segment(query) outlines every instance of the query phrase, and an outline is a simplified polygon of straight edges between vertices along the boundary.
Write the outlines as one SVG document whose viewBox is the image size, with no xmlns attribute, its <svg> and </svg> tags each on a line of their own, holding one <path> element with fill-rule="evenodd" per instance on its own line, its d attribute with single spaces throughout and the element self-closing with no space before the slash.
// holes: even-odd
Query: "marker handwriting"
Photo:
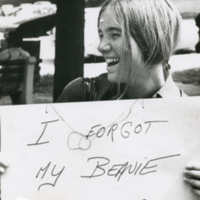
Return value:
<svg viewBox="0 0 200 200">
<path fill-rule="evenodd" d="M 137 175 L 141 176 L 146 175 L 152 173 L 156 173 L 157 171 L 156 167 L 159 165 L 157 164 L 152 165 L 155 161 L 167 159 L 175 157 L 181 156 L 181 154 L 173 154 L 175 155 L 170 155 L 156 158 L 148 160 L 144 163 L 136 161 L 134 164 L 129 164 L 129 162 L 128 162 L 121 164 L 115 164 L 110 166 L 110 159 L 105 157 L 92 157 L 88 158 L 88 162 L 92 161 L 96 163 L 96 165 L 93 171 L 90 175 L 88 175 L 80 176 L 83 178 L 94 178 L 104 176 L 111 176 L 118 179 L 116 180 L 119 181 L 124 173 L 127 172 L 127 174 L 136 176 Z"/>
<path fill-rule="evenodd" d="M 40 124 L 45 124 L 43 131 L 40 136 L 36 142 L 37 143 L 27 144 L 27 146 L 41 145 L 44 144 L 49 143 L 49 141 L 41 142 L 39 142 L 42 137 L 44 134 L 48 124 L 51 123 L 53 123 L 59 121 L 59 119 L 57 119 L 55 120 L 43 122 Z"/>
<path fill-rule="evenodd" d="M 38 191 L 40 191 L 40 189 L 42 186 L 49 185 L 53 187 L 55 187 L 56 183 L 57 183 L 58 179 L 64 170 L 65 168 L 64 166 L 61 171 L 56 174 L 54 174 L 54 171 L 56 167 L 56 166 L 55 164 L 51 172 L 51 176 L 57 176 L 54 182 L 55 183 L 45 183 L 41 184 L 38 188 Z M 42 171 L 43 172 L 43 176 L 42 174 L 41 179 L 43 179 L 47 172 L 51 164 L 51 163 L 50 161 L 44 169 L 41 167 L 38 172 L 36 176 L 37 179 Z"/>
<path fill-rule="evenodd" d="M 127 139 L 128 138 L 132 135 L 146 134 L 150 131 L 150 127 L 154 124 L 165 123 L 169 122 L 166 120 L 153 120 L 151 121 L 146 121 L 142 123 L 138 124 L 134 124 L 132 121 L 128 121 L 121 124 L 121 125 L 117 123 L 111 124 L 113 125 L 109 127 L 105 127 L 100 124 L 98 124 L 92 127 L 87 135 L 77 132 L 71 132 L 68 138 L 68 147 L 72 150 L 88 150 L 92 145 L 92 141 L 96 138 L 101 139 L 99 138 L 106 137 L 110 138 L 111 142 L 115 142 L 115 133 L 120 134 L 123 139 Z M 75 143 L 74 138 L 76 138 L 76 145 L 71 145 Z"/>
</svg>

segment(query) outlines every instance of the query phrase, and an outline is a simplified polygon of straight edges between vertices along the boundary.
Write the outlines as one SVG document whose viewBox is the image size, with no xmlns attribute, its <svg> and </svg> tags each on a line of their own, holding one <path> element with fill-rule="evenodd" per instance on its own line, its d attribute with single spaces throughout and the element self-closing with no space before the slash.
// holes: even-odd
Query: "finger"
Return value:
<svg viewBox="0 0 200 200">
<path fill-rule="evenodd" d="M 200 190 L 200 181 L 194 179 L 184 178 L 184 181 L 188 184 L 195 188 L 196 189 Z"/>
<path fill-rule="evenodd" d="M 196 170 L 200 171 L 200 166 L 196 164 L 190 164 L 186 166 L 186 169 L 191 170 Z"/>
<path fill-rule="evenodd" d="M 189 178 L 193 178 L 198 179 L 200 180 L 200 171 L 194 170 L 184 170 L 184 175 Z"/>
<path fill-rule="evenodd" d="M 0 161 L 0 167 L 4 167 L 7 168 L 9 166 L 8 163 L 7 163 L 4 161 Z"/>
<path fill-rule="evenodd" d="M 200 190 L 196 189 L 192 189 L 192 192 L 199 196 L 200 196 Z"/>
<path fill-rule="evenodd" d="M 6 170 L 2 167 L 0 167 L 0 174 L 3 174 L 5 171 Z"/>
</svg>

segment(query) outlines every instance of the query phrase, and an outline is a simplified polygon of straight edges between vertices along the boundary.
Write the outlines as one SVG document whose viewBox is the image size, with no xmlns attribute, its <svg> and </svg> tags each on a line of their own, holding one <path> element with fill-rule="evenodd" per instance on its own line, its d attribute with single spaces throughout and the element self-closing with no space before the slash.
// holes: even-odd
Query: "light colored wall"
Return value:
<svg viewBox="0 0 200 200">
<path fill-rule="evenodd" d="M 200 0 L 171 0 L 177 7 L 180 13 L 187 12 L 193 12 L 200 13 Z"/>
</svg>

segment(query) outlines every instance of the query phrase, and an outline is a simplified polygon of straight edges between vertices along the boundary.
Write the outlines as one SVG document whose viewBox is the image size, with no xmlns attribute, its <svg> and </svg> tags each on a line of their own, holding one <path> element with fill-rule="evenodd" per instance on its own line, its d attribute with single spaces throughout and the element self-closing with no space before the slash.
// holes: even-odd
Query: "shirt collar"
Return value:
<svg viewBox="0 0 200 200">
<path fill-rule="evenodd" d="M 180 89 L 177 87 L 172 78 L 171 74 L 170 72 L 164 84 L 160 89 L 160 90 L 153 95 L 153 98 L 159 98 L 174 97 L 180 97 Z"/>
<path fill-rule="evenodd" d="M 180 97 L 181 95 L 181 90 L 177 87 L 172 78 L 170 71 L 168 71 L 168 72 L 165 83 L 164 84 L 160 89 L 160 90 L 155 93 L 152 98 L 161 98 L 176 97 Z M 117 91 L 115 87 L 114 92 L 110 94 L 113 88 L 113 84 L 109 82 L 107 78 L 107 74 L 102 74 L 98 79 L 100 80 L 97 87 L 98 88 L 97 100 L 111 100 L 113 96 L 113 93 L 116 95 L 118 93 L 116 93 Z"/>
</svg>

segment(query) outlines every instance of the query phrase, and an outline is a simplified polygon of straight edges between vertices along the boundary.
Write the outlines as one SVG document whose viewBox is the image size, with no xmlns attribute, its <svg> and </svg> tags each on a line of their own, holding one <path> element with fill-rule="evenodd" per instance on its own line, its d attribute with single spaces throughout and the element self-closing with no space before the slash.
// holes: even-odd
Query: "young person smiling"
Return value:
<svg viewBox="0 0 200 200">
<path fill-rule="evenodd" d="M 100 41 L 98 48 L 104 57 L 107 63 L 107 74 L 103 74 L 96 78 L 89 79 L 79 78 L 69 83 L 63 91 L 57 102 L 84 101 L 106 100 L 123 99 L 130 99 L 160 97 L 180 97 L 186 95 L 175 84 L 171 78 L 168 61 L 170 57 L 177 48 L 181 32 L 181 17 L 174 5 L 167 1 L 163 0 L 109 0 L 105 2 L 100 11 L 98 21 L 98 29 Z"/>
<path fill-rule="evenodd" d="M 169 0 L 107 0 L 103 5 L 100 11 L 98 21 L 98 30 L 100 41 L 98 49 L 104 57 L 107 63 L 107 74 L 103 74 L 98 77 L 90 79 L 78 78 L 67 85 L 57 102 L 84 101 L 113 100 L 120 99 L 155 98 L 178 97 L 187 96 L 175 84 L 172 79 L 170 72 L 170 67 L 168 63 L 170 57 L 178 47 L 181 31 L 181 17 L 175 6 Z M 191 187 L 192 191 L 200 197 L 200 166 L 195 164 L 186 167 L 184 171 L 184 180 Z"/>
</svg>

